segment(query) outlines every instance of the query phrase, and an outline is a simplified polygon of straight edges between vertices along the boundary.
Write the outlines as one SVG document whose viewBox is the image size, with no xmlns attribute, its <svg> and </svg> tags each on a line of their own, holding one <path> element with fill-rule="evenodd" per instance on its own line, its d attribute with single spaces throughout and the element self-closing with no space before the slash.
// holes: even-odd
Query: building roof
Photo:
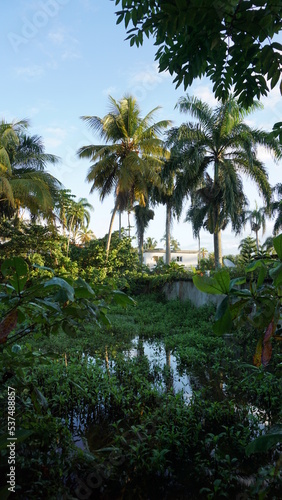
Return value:
<svg viewBox="0 0 282 500">
<path fill-rule="evenodd" d="M 179 250 L 175 251 L 171 251 L 171 254 L 197 254 L 200 252 L 197 250 Z M 145 249 L 143 253 L 165 254 L 165 250 L 163 249 Z"/>
</svg>

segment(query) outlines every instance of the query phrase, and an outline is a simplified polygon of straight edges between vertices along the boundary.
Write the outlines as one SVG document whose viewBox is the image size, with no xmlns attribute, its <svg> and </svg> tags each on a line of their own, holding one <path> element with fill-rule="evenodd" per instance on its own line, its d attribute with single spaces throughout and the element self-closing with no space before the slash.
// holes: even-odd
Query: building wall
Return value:
<svg viewBox="0 0 282 500">
<path fill-rule="evenodd" d="M 171 261 L 176 261 L 179 265 L 183 265 L 186 267 L 196 267 L 198 263 L 198 251 L 191 251 L 185 250 L 183 251 L 171 252 Z M 153 250 L 151 251 L 145 251 L 143 254 L 143 260 L 144 264 L 152 268 L 156 265 L 158 260 L 162 258 L 165 263 L 165 250 Z"/>
<path fill-rule="evenodd" d="M 225 296 L 226 295 L 215 295 L 209 294 L 202 292 L 196 288 L 192 280 L 190 281 L 177 281 L 170 283 L 166 283 L 163 288 L 163 292 L 168 300 L 173 300 L 178 299 L 182 301 L 190 300 L 196 307 L 200 307 L 209 304 L 214 304 L 217 306 L 221 303 Z"/>
</svg>

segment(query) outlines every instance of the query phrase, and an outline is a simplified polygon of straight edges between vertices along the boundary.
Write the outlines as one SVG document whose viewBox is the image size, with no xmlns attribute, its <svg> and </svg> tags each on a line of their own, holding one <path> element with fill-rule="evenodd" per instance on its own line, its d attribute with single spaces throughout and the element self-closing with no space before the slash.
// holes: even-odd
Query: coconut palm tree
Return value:
<svg viewBox="0 0 282 500">
<path fill-rule="evenodd" d="M 273 214 L 276 214 L 276 217 L 273 230 L 273 234 L 276 235 L 282 230 L 282 183 L 277 183 L 273 190 L 277 195 L 277 201 L 274 201 L 271 205 L 271 209 Z"/>
<path fill-rule="evenodd" d="M 166 244 L 166 258 L 165 263 L 169 266 L 171 259 L 171 232 L 173 217 L 175 217 L 179 220 L 182 210 L 184 198 L 186 193 L 183 189 L 183 185 L 181 175 L 181 168 L 182 166 L 177 157 L 171 152 L 170 158 L 164 161 L 160 176 L 160 183 L 152 189 L 151 195 L 152 203 L 157 204 L 162 203 L 166 208 L 165 238 Z"/>
<path fill-rule="evenodd" d="M 56 196 L 55 205 L 54 211 L 62 227 L 64 236 L 66 235 L 67 227 L 67 220 L 68 214 L 71 209 L 73 203 L 76 196 L 72 194 L 70 189 L 60 189 L 57 194 Z"/>
<path fill-rule="evenodd" d="M 92 230 L 85 227 L 82 227 L 79 231 L 78 233 L 79 243 L 85 246 L 86 245 L 91 241 L 97 239 L 93 231 Z"/>
<path fill-rule="evenodd" d="M 187 158 L 196 156 L 200 152 L 198 167 L 199 174 L 203 175 L 205 183 L 203 188 L 199 188 L 196 199 L 197 207 L 193 214 L 189 213 L 189 217 L 194 216 L 198 224 L 202 223 L 214 236 L 214 247 L 216 267 L 220 267 L 222 263 L 221 244 L 221 232 L 230 221 L 238 231 L 243 222 L 240 202 L 246 204 L 247 200 L 244 195 L 240 173 L 246 174 L 254 181 L 268 206 L 271 198 L 271 190 L 266 169 L 257 157 L 256 146 L 260 145 L 264 146 L 277 157 L 281 156 L 281 145 L 266 132 L 251 128 L 242 121 L 246 115 L 258 107 L 256 104 L 247 110 L 242 108 L 232 96 L 224 103 L 220 103 L 214 110 L 207 104 L 196 98 L 187 95 L 178 101 L 177 107 L 181 112 L 190 113 L 199 123 L 188 123 L 186 132 L 187 140 L 190 145 L 187 149 Z M 212 175 L 208 174 L 207 169 L 212 167 Z"/>
<path fill-rule="evenodd" d="M 144 206 L 140 205 L 135 205 L 134 209 L 136 224 L 136 229 L 138 240 L 139 258 L 141 266 L 143 262 L 144 238 L 145 231 L 148 226 L 150 221 L 154 218 L 154 210 L 150 209 L 148 205 Z"/>
<path fill-rule="evenodd" d="M 151 237 L 147 237 L 145 242 L 144 245 L 144 249 L 147 250 L 151 249 L 151 250 L 156 248 L 158 244 L 157 240 L 156 239 Z"/>
<path fill-rule="evenodd" d="M 82 146 L 78 152 L 78 157 L 90 159 L 91 163 L 86 180 L 92 184 L 90 192 L 97 190 L 100 194 L 101 200 L 114 191 L 115 201 L 110 223 L 106 247 L 106 255 L 108 256 L 114 218 L 117 210 L 123 211 L 133 206 L 134 202 L 138 202 L 141 206 L 145 206 L 148 196 L 148 185 L 157 181 L 157 174 L 162 163 L 163 151 L 163 143 L 160 137 L 161 132 L 171 124 L 167 119 L 154 123 L 154 117 L 158 107 L 149 112 L 143 119 L 140 110 L 135 98 L 126 94 L 121 100 L 117 101 L 109 95 L 110 111 L 102 118 L 95 116 L 83 116 L 82 118 L 94 132 L 98 133 L 100 137 L 107 144 Z"/>
<path fill-rule="evenodd" d="M 88 228 L 90 221 L 90 211 L 88 210 L 93 210 L 93 206 L 90 204 L 86 198 L 80 198 L 77 203 L 73 199 L 67 213 L 67 225 L 69 233 L 67 248 L 67 254 L 68 256 L 70 241 L 72 236 L 72 238 L 75 243 L 78 232 L 80 228 Z"/>
<path fill-rule="evenodd" d="M 217 224 L 220 229 L 216 238 L 214 238 L 214 243 L 215 255 L 217 252 L 218 262 L 222 263 L 221 236 L 221 231 L 225 229 L 230 221 L 235 234 L 240 233 L 242 225 L 245 219 L 245 210 L 248 204 L 247 199 L 244 194 L 242 180 L 235 175 L 232 184 L 228 186 L 232 193 L 234 209 L 230 215 L 226 201 L 230 199 L 224 184 L 224 178 L 220 175 L 217 184 L 206 172 L 201 183 L 201 187 L 195 190 L 192 196 L 192 203 L 186 214 L 185 221 L 192 223 L 193 231 L 195 237 L 199 236 L 200 229 L 203 228 L 215 235 L 216 226 L 214 213 L 218 211 L 217 220 Z"/>
<path fill-rule="evenodd" d="M 251 229 L 256 235 L 256 244 L 257 250 L 259 253 L 260 247 L 259 242 L 259 238 L 258 234 L 260 229 L 262 228 L 262 236 L 265 232 L 266 226 L 266 218 L 269 213 L 269 209 L 268 211 L 263 207 L 258 208 L 257 203 L 256 204 L 256 208 L 253 210 L 249 210 L 245 212 L 245 224 L 248 220 L 250 223 Z"/>
<path fill-rule="evenodd" d="M 44 170 L 48 163 L 56 164 L 59 160 L 56 156 L 46 153 L 42 140 L 39 136 L 28 136 L 24 133 L 29 125 L 28 121 L 25 120 L 17 122 L 9 123 L 2 121 L 0 125 L 0 214 L 12 217 L 15 212 L 17 218 L 20 208 L 27 208 L 34 217 L 40 215 L 47 216 L 51 214 L 54 204 L 54 198 L 60 186 L 60 182 Z"/>
</svg>

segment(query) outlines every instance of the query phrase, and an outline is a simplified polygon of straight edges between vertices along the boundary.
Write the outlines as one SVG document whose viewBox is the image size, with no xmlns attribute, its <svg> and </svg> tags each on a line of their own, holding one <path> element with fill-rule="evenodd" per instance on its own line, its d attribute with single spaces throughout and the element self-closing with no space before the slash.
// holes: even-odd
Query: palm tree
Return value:
<svg viewBox="0 0 282 500">
<path fill-rule="evenodd" d="M 103 145 L 88 145 L 79 149 L 78 154 L 79 158 L 88 158 L 91 162 L 87 177 L 87 182 L 92 183 L 91 192 L 98 190 L 102 201 L 110 193 L 114 192 L 115 202 L 111 218 L 106 247 L 106 255 L 108 256 L 114 218 L 117 211 L 129 210 L 137 200 L 141 206 L 145 206 L 148 196 L 148 185 L 157 181 L 157 174 L 162 163 L 163 149 L 163 143 L 160 137 L 161 132 L 170 125 L 169 121 L 165 120 L 154 123 L 153 119 L 158 107 L 149 112 L 145 117 L 141 118 L 139 107 L 134 97 L 127 95 L 118 101 L 109 96 L 110 108 L 109 113 L 102 118 L 95 116 L 83 116 L 82 118 L 90 127 L 93 131 L 98 133 L 102 139 L 107 143 Z"/>
<path fill-rule="evenodd" d="M 63 229 L 63 233 L 64 237 L 66 235 L 67 225 L 67 219 L 69 211 L 71 210 L 72 204 L 76 196 L 72 194 L 70 189 L 60 189 L 57 194 L 56 196 L 55 205 L 55 213 Z"/>
<path fill-rule="evenodd" d="M 197 124 L 190 123 L 181 127 L 186 130 L 186 136 L 189 146 L 186 153 L 188 159 L 199 155 L 198 172 L 204 177 L 204 187 L 197 189 L 196 204 L 197 210 L 188 213 L 188 218 L 194 217 L 199 229 L 201 222 L 214 236 L 214 247 L 216 267 L 220 267 L 222 263 L 221 244 L 221 232 L 230 221 L 234 230 L 239 231 L 243 223 L 242 206 L 246 206 L 247 200 L 244 194 L 240 173 L 246 174 L 255 182 L 268 207 L 271 196 L 271 190 L 268 180 L 268 175 L 264 166 L 257 158 L 256 149 L 257 144 L 264 146 L 277 157 L 281 156 L 281 145 L 266 132 L 252 129 L 242 121 L 245 116 L 259 106 L 257 104 L 245 111 L 232 96 L 224 103 L 218 105 L 214 110 L 201 100 L 187 95 L 179 100 L 177 106 L 181 112 L 188 112 L 198 120 Z M 212 176 L 208 174 L 207 170 L 210 165 L 213 169 Z"/>
<path fill-rule="evenodd" d="M 20 208 L 28 208 L 32 216 L 45 215 L 50 215 L 54 205 L 54 198 L 60 186 L 60 182 L 50 174 L 44 170 L 48 163 L 56 164 L 59 160 L 57 156 L 45 153 L 45 149 L 42 141 L 39 136 L 28 136 L 24 133 L 29 125 L 28 121 L 24 120 L 18 122 L 10 123 L 2 121 L 0 127 L 0 214 L 10 217 L 16 212 L 16 218 L 18 216 Z"/>
<path fill-rule="evenodd" d="M 231 185 L 234 209 L 230 215 L 227 203 L 230 198 L 227 195 L 224 184 L 224 178 L 220 175 L 216 184 L 207 172 L 203 178 L 201 185 L 193 194 L 192 199 L 192 203 L 187 212 L 185 220 L 192 223 L 194 236 L 198 238 L 201 227 L 207 230 L 212 234 L 215 234 L 216 227 L 215 222 L 215 213 L 217 213 L 217 225 L 220 229 L 214 241 L 214 245 L 215 253 L 218 257 L 218 261 L 221 265 L 222 261 L 221 238 L 221 231 L 225 229 L 230 221 L 232 224 L 232 228 L 237 235 L 240 231 L 244 221 L 246 207 L 248 203 L 243 191 L 243 185 L 241 179 L 235 176 Z"/>
<path fill-rule="evenodd" d="M 91 241 L 97 239 L 93 231 L 92 230 L 85 227 L 83 227 L 79 230 L 78 235 L 78 236 L 80 244 L 85 245 L 83 246 L 87 245 Z"/>
<path fill-rule="evenodd" d="M 67 223 L 69 234 L 67 248 L 67 255 L 68 255 L 71 236 L 74 242 L 76 241 L 77 234 L 80 228 L 88 228 L 90 221 L 90 214 L 89 210 L 93 210 L 93 206 L 90 204 L 86 198 L 80 198 L 78 202 L 72 201 L 67 214 Z"/>
<path fill-rule="evenodd" d="M 143 260 L 144 238 L 144 233 L 149 224 L 150 220 L 154 219 L 154 210 L 150 209 L 148 205 L 144 206 L 140 205 L 136 205 L 134 208 L 135 217 L 138 241 L 139 257 L 140 263 L 142 266 Z"/>
<path fill-rule="evenodd" d="M 156 248 L 158 243 L 157 244 L 157 240 L 151 237 L 147 237 L 147 238 L 144 244 L 144 249 L 147 250 L 151 250 Z"/>
<path fill-rule="evenodd" d="M 274 235 L 278 235 L 279 231 L 281 231 L 282 229 L 282 183 L 277 183 L 273 190 L 273 191 L 277 194 L 278 200 L 273 202 L 271 205 L 271 209 L 273 214 L 276 214 L 276 219 L 274 224 L 273 233 Z"/>
<path fill-rule="evenodd" d="M 245 212 L 245 222 L 249 221 L 250 223 L 251 229 L 256 235 L 256 241 L 257 251 L 259 252 L 260 249 L 259 244 L 259 238 L 258 234 L 260 229 L 262 228 L 262 234 L 266 233 L 265 232 L 266 226 L 266 217 L 270 211 L 266 211 L 265 207 L 260 207 L 259 209 L 256 202 L 256 207 L 254 210 L 250 210 Z"/>
<path fill-rule="evenodd" d="M 179 157 L 171 151 L 170 154 L 170 158 L 164 161 L 160 176 L 160 183 L 153 188 L 151 195 L 152 203 L 156 204 L 159 203 L 165 205 L 166 209 L 165 242 L 166 240 L 166 264 L 169 265 L 171 260 L 171 230 L 173 217 L 175 217 L 179 220 L 182 210 L 184 197 L 186 193 L 183 188 L 183 184 L 181 174 L 181 170 L 182 166 L 179 162 Z"/>
</svg>

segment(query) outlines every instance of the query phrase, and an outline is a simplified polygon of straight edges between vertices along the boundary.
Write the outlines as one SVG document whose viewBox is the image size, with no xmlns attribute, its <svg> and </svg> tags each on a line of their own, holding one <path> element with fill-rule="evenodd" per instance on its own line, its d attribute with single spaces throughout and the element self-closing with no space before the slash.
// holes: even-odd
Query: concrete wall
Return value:
<svg viewBox="0 0 282 500">
<path fill-rule="evenodd" d="M 216 306 L 224 299 L 225 295 L 213 295 L 202 292 L 195 287 L 192 281 L 176 281 L 172 283 L 166 283 L 164 286 L 163 291 L 165 295 L 168 300 L 178 299 L 182 301 L 190 300 L 196 307 L 198 307 L 209 304 L 215 304 Z"/>
</svg>

